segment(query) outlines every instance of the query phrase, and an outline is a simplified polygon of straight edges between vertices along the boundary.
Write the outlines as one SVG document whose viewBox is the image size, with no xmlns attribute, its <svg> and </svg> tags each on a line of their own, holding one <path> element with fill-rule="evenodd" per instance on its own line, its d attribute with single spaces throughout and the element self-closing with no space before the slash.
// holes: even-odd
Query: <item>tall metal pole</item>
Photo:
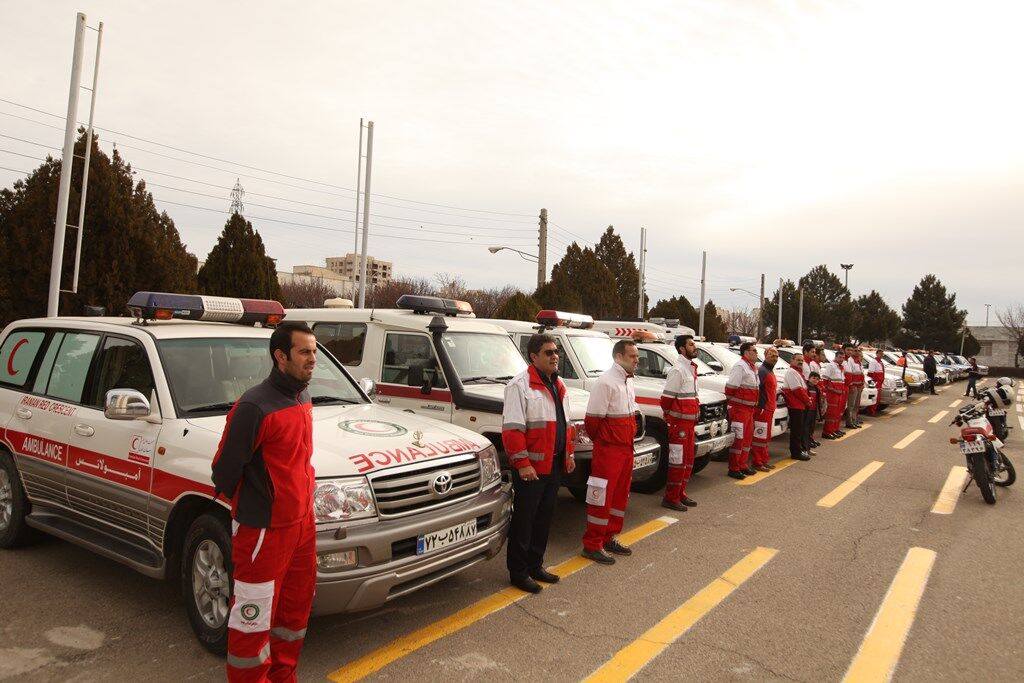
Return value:
<svg viewBox="0 0 1024 683">
<path fill-rule="evenodd" d="M 360 244 L 359 240 L 360 236 L 359 223 L 360 197 L 362 173 L 363 145 L 363 137 L 364 121 L 361 117 L 360 121 L 359 138 L 359 145 L 357 169 L 356 207 L 354 221 L 354 240 L 355 240 L 353 252 L 355 254 L 359 253 L 359 248 Z"/>
<path fill-rule="evenodd" d="M 646 229 L 641 226 L 641 240 L 638 269 L 638 300 L 637 317 L 641 322 L 644 318 L 645 272 L 646 262 Z"/>
<path fill-rule="evenodd" d="M 704 335 L 705 309 L 706 275 L 707 252 L 703 250 L 702 255 L 701 288 L 700 295 L 699 326 L 698 336 L 703 337 Z"/>
<path fill-rule="evenodd" d="M 986 325 L 984 326 L 988 327 L 989 325 L 989 312 L 991 305 L 992 304 L 984 304 L 986 308 Z"/>
<path fill-rule="evenodd" d="M 764 328 L 763 317 L 764 292 L 765 288 L 765 276 L 762 272 L 760 282 L 760 293 L 758 311 L 757 334 L 757 341 L 761 342 L 764 335 L 763 326 Z"/>
<path fill-rule="evenodd" d="M 72 169 L 74 158 L 74 145 L 76 128 L 86 16 L 79 12 L 76 17 L 75 40 L 74 44 L 70 86 L 61 172 L 54 230 L 54 238 L 50 278 L 47 317 L 54 317 L 58 316 L 61 273 L 63 261 L 63 252 L 69 200 Z"/>
<path fill-rule="evenodd" d="M 548 221 L 548 214 L 546 208 L 542 208 L 540 212 L 539 221 L 539 245 L 538 258 L 537 287 L 540 288 L 546 281 L 546 273 L 547 269 L 546 262 L 547 233 Z"/>
<path fill-rule="evenodd" d="M 359 298 L 359 308 L 365 308 L 367 272 L 368 229 L 372 162 L 374 121 L 368 121 L 367 126 L 366 170 L 365 174 L 366 180 L 364 194 L 361 263 Z"/>
<path fill-rule="evenodd" d="M 804 294 L 802 286 L 799 289 L 799 302 L 798 325 L 798 335 L 797 344 L 802 346 L 802 330 L 803 310 Z"/>
<path fill-rule="evenodd" d="M 91 147 L 93 136 L 93 125 L 98 83 L 101 45 L 103 32 L 103 23 L 99 22 L 97 32 L 97 40 L 88 124 L 84 160 L 81 195 L 77 226 L 77 234 L 72 293 L 78 293 L 81 251 L 84 228 L 84 223 L 90 166 L 91 152 Z"/>
<path fill-rule="evenodd" d="M 775 338 L 781 338 L 782 322 L 783 298 L 783 280 L 780 276 L 778 294 L 778 324 L 775 333 Z"/>
<path fill-rule="evenodd" d="M 965 326 L 962 331 L 961 345 L 960 348 L 959 355 L 963 356 L 963 350 L 965 343 L 965 338 L 967 330 L 966 326 Z"/>
</svg>

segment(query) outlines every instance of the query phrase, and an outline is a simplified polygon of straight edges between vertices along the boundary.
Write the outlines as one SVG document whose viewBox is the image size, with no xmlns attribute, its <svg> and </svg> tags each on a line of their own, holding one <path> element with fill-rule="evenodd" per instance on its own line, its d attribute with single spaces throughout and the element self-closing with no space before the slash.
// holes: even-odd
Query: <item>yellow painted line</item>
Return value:
<svg viewBox="0 0 1024 683">
<path fill-rule="evenodd" d="M 924 434 L 924 430 L 915 430 L 910 434 L 906 437 L 893 446 L 894 449 L 903 449 L 910 445 L 914 441 L 923 434 Z"/>
<path fill-rule="evenodd" d="M 629 680 L 704 617 L 776 555 L 778 550 L 770 548 L 758 547 L 724 573 L 634 641 L 620 650 L 606 663 L 584 680 L 594 682 L 619 682 Z"/>
<path fill-rule="evenodd" d="M 844 683 L 861 683 L 887 681 L 892 679 L 906 640 L 912 625 L 936 558 L 936 553 L 928 549 L 915 547 L 909 550 L 864 638 L 861 645 L 844 678 Z"/>
<path fill-rule="evenodd" d="M 885 414 L 881 416 L 884 420 L 892 417 L 906 410 L 906 405 L 886 412 Z"/>
<path fill-rule="evenodd" d="M 937 423 L 941 421 L 945 416 L 949 414 L 949 410 L 944 410 L 939 412 L 928 421 L 930 423 Z"/>
<path fill-rule="evenodd" d="M 861 429 L 852 429 L 846 428 L 846 433 L 843 437 L 833 440 L 833 443 L 837 443 L 843 441 L 869 429 L 873 425 L 870 423 L 862 425 Z"/>
<path fill-rule="evenodd" d="M 817 502 L 817 506 L 827 508 L 832 508 L 841 501 L 874 473 L 885 464 L 880 461 L 873 461 L 864 467 Z"/>
<path fill-rule="evenodd" d="M 944 485 L 940 492 L 930 512 L 937 514 L 952 514 L 961 495 L 967 473 L 967 468 L 962 466 L 953 466 Z"/>
<path fill-rule="evenodd" d="M 1018 419 L 1022 430 L 1024 430 L 1024 416 L 1020 416 L 1019 414 Z"/>
<path fill-rule="evenodd" d="M 911 404 L 917 404 L 929 397 L 927 396 L 922 396 L 918 397 L 912 401 L 911 400 Z"/>
<path fill-rule="evenodd" d="M 759 472 L 754 475 L 748 475 L 744 480 L 737 480 L 733 483 L 740 486 L 750 486 L 759 482 L 798 462 L 799 461 L 788 458 L 775 463 L 775 469 L 765 472 Z"/>
<path fill-rule="evenodd" d="M 1019 403 L 1016 405 L 1016 409 L 1018 413 L 1024 413 L 1024 404 Z"/>
<path fill-rule="evenodd" d="M 530 594 L 510 586 L 448 616 L 401 637 L 382 647 L 328 674 L 327 678 L 335 683 L 357 681 L 375 673 L 391 663 L 424 647 L 437 640 L 457 632 L 498 611 L 522 599 Z M 628 545 L 639 541 L 677 522 L 677 517 L 663 516 L 645 523 L 616 537 L 624 544 Z M 577 555 L 550 570 L 563 579 L 594 563 Z"/>
<path fill-rule="evenodd" d="M 956 408 L 962 403 L 962 399 L 957 399 L 952 402 L 949 406 L 949 408 Z"/>
</svg>

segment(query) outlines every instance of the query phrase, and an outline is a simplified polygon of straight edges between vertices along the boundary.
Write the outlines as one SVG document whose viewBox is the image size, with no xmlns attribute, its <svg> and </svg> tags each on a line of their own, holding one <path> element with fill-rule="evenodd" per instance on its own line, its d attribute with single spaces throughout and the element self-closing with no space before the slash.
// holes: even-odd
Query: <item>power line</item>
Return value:
<svg viewBox="0 0 1024 683">
<path fill-rule="evenodd" d="M 0 149 L 0 152 L 8 153 L 9 154 L 26 158 L 44 162 L 47 160 L 35 156 L 21 153 L 10 150 L 4 149 Z"/>
<path fill-rule="evenodd" d="M 0 166 L 0 170 L 3 170 L 22 174 L 26 175 L 30 175 L 32 173 L 29 171 L 27 171 L 5 167 Z"/>
<path fill-rule="evenodd" d="M 36 146 L 57 150 L 62 149 L 59 147 L 31 141 L 0 133 L 0 137 Z"/>
</svg>

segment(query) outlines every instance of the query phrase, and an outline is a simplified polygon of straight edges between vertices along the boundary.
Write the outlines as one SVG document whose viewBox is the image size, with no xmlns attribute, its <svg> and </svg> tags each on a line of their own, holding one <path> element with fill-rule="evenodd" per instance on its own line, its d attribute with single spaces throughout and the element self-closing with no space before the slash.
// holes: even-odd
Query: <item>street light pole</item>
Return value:
<svg viewBox="0 0 1024 683">
<path fill-rule="evenodd" d="M 991 306 L 992 305 L 987 303 L 985 304 L 984 304 L 986 308 L 986 327 L 990 326 L 989 325 L 989 310 Z"/>
<path fill-rule="evenodd" d="M 844 285 L 847 290 L 849 290 L 848 285 L 848 278 L 849 272 L 852 268 L 854 264 L 841 264 L 841 268 L 845 270 L 845 281 Z"/>
</svg>

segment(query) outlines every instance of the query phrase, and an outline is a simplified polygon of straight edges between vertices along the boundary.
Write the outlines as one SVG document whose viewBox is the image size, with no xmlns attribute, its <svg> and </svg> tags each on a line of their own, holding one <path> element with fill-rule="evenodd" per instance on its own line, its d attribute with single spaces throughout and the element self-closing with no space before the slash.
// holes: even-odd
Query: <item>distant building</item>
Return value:
<svg viewBox="0 0 1024 683">
<path fill-rule="evenodd" d="M 979 343 L 981 348 L 976 357 L 978 362 L 985 365 L 1001 367 L 1014 367 L 1016 341 L 1008 329 L 1002 326 L 971 327 L 970 331 Z"/>
<path fill-rule="evenodd" d="M 314 280 L 321 280 L 335 291 L 339 297 L 357 299 L 361 274 L 361 260 L 359 255 L 350 253 L 343 257 L 327 257 L 326 267 L 314 265 L 295 265 L 291 273 L 278 271 L 278 279 L 281 284 Z M 371 287 L 388 283 L 392 278 L 393 263 L 367 257 L 367 281 Z"/>
<path fill-rule="evenodd" d="M 342 257 L 327 257 L 326 262 L 327 269 L 343 277 L 358 283 L 361 275 L 361 258 L 359 254 L 349 253 Z M 392 272 L 393 266 L 392 262 L 376 259 L 371 256 L 367 256 L 367 280 L 370 285 L 377 285 L 387 283 L 392 279 Z"/>
<path fill-rule="evenodd" d="M 283 285 L 298 282 L 322 281 L 326 286 L 333 290 L 338 297 L 351 298 L 358 288 L 352 279 L 342 277 L 332 271 L 320 266 L 304 265 L 294 266 L 292 273 L 277 271 L 279 283 Z"/>
</svg>

